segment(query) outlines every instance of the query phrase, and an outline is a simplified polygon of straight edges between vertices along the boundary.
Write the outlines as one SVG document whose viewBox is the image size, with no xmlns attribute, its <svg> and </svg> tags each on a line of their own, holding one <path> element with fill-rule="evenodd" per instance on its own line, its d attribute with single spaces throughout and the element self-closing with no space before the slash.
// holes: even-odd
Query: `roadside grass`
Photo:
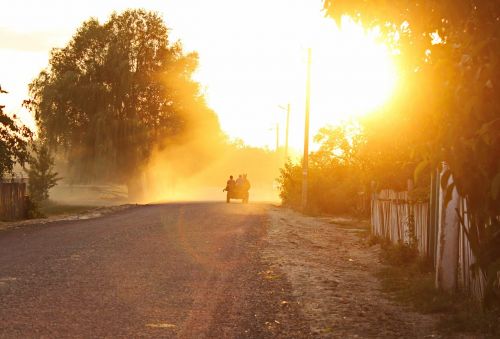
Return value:
<svg viewBox="0 0 500 339">
<path fill-rule="evenodd" d="M 349 217 L 342 216 L 338 217 L 332 217 L 328 222 L 336 227 L 336 228 L 345 230 L 354 233 L 363 238 L 368 238 L 370 234 L 370 225 L 368 220 L 364 218 Z"/>
<path fill-rule="evenodd" d="M 369 244 L 380 242 L 382 250 L 381 252 L 382 262 L 386 265 L 377 272 L 377 277 L 380 279 L 383 291 L 389 294 L 392 299 L 400 303 L 412 305 L 418 311 L 425 314 L 435 314 L 439 318 L 437 325 L 439 330 L 451 335 L 460 332 L 464 332 L 487 337 L 500 337 L 500 314 L 498 310 L 483 310 L 479 304 L 461 293 L 449 294 L 435 289 L 433 264 L 430 260 L 420 257 L 416 251 L 407 245 L 402 244 L 394 245 L 373 237 L 369 239 Z"/>
<path fill-rule="evenodd" d="M 41 219 L 52 217 L 80 214 L 90 211 L 100 206 L 86 205 L 79 205 L 63 204 L 52 201 L 47 201 L 40 204 L 35 204 L 28 200 L 28 218 L 21 220 L 8 220 L 0 221 L 0 232 L 13 228 L 29 225 L 33 225 L 33 223 L 22 223 L 31 219 Z"/>
<path fill-rule="evenodd" d="M 71 214 L 76 214 L 86 212 L 92 209 L 97 208 L 97 206 L 85 205 L 77 205 L 63 204 L 56 202 L 52 201 L 48 201 L 43 203 L 39 207 L 39 211 L 43 216 L 47 217 L 60 215 Z"/>
</svg>

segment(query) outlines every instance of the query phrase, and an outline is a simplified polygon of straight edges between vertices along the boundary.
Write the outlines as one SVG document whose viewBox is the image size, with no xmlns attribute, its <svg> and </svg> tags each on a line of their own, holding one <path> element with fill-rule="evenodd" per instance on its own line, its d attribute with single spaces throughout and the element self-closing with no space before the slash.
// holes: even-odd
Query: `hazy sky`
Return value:
<svg viewBox="0 0 500 339">
<path fill-rule="evenodd" d="M 332 20 L 322 19 L 320 0 L 255 0 L 251 1 L 233 0 L 92 0 L 75 2 L 63 0 L 16 0 L 2 6 L 0 13 L 0 85 L 10 93 L 0 97 L 0 103 L 5 104 L 8 112 L 19 113 L 27 122 L 28 116 L 20 108 L 20 104 L 27 95 L 27 84 L 48 64 L 48 54 L 51 48 L 64 46 L 82 22 L 92 16 L 104 22 L 113 11 L 120 11 L 130 8 L 142 8 L 157 11 L 171 30 L 171 35 L 174 40 L 180 39 L 187 51 L 196 50 L 199 54 L 201 65 L 195 77 L 205 88 L 209 105 L 217 112 L 223 129 L 232 137 L 239 137 L 249 144 L 273 148 L 275 140 L 274 127 L 278 121 L 281 129 L 280 144 L 284 142 L 284 125 L 285 113 L 277 106 L 292 102 L 291 143 L 297 148 L 301 147 L 302 126 L 304 111 L 305 70 L 306 48 L 311 42 L 311 31 L 317 32 L 317 26 L 323 25 L 328 33 L 339 33 Z M 337 112 L 321 112 L 312 117 L 313 130 L 328 122 L 335 121 L 341 110 L 360 110 L 358 99 L 339 92 L 350 85 L 343 81 L 324 86 L 325 97 L 332 97 L 340 105 Z M 343 58 L 351 62 L 367 54 L 362 50 L 363 46 L 349 44 L 350 49 L 338 48 L 336 52 L 324 53 L 327 62 L 339 56 L 338 51 L 343 50 Z M 320 45 L 342 46 L 342 42 L 336 34 L 326 35 Z M 372 79 L 383 77 L 388 68 L 372 67 L 360 70 L 365 73 L 373 72 Z M 341 65 L 335 72 L 335 77 L 356 78 Z"/>
</svg>

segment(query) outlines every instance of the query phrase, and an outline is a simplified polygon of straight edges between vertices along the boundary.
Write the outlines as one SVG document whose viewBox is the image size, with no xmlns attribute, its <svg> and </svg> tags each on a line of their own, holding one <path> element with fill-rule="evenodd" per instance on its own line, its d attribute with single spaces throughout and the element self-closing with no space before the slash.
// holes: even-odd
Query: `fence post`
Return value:
<svg viewBox="0 0 500 339">
<path fill-rule="evenodd" d="M 457 286 L 458 254 L 459 230 L 459 219 L 457 215 L 457 209 L 459 206 L 459 196 L 456 188 L 453 188 L 451 200 L 445 205 L 445 199 L 446 189 L 441 189 L 439 197 L 440 202 L 437 253 L 436 278 L 435 282 L 437 288 L 451 292 L 456 290 Z M 450 174 L 447 184 L 447 188 L 454 181 Z M 443 170 L 440 177 L 448 168 L 446 164 L 443 164 Z"/>
<path fill-rule="evenodd" d="M 437 168 L 431 174 L 430 194 L 429 211 L 428 236 L 429 238 L 427 252 L 429 256 L 432 260 L 434 264 L 434 267 L 436 267 L 436 260 L 437 242 L 439 218 L 439 194 L 440 190 L 439 171 Z"/>
</svg>

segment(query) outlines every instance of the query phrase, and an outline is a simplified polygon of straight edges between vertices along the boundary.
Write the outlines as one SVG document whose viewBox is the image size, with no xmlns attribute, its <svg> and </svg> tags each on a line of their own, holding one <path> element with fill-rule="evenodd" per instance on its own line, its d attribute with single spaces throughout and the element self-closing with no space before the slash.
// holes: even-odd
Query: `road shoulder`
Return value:
<svg viewBox="0 0 500 339">
<path fill-rule="evenodd" d="M 107 206 L 94 208 L 81 213 L 71 213 L 67 214 L 65 213 L 44 218 L 29 219 L 12 221 L 0 221 L 0 232 L 21 228 L 33 226 L 37 226 L 49 224 L 54 222 L 78 220 L 84 220 L 97 218 L 106 215 L 123 211 L 141 205 L 133 204 L 122 204 L 124 205 Z"/>
<path fill-rule="evenodd" d="M 272 207 L 269 212 L 270 225 L 266 240 L 267 244 L 263 251 L 263 259 L 270 263 L 272 270 L 283 272 L 291 284 L 294 296 L 301 307 L 303 314 L 310 324 L 311 330 L 316 336 L 324 337 L 438 337 L 434 329 L 436 320 L 430 315 L 423 315 L 390 301 L 382 291 L 380 284 L 374 274 L 382 265 L 379 260 L 380 247 L 376 246 L 368 247 L 360 236 L 356 235 L 359 230 L 355 228 L 347 228 L 334 222 L 331 218 L 320 218 L 308 217 L 284 208 Z"/>
</svg>

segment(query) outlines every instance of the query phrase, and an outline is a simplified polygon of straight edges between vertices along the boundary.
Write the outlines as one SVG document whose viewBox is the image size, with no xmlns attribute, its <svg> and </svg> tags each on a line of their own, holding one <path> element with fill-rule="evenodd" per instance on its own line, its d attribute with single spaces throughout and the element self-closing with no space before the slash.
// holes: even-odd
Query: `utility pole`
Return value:
<svg viewBox="0 0 500 339">
<path fill-rule="evenodd" d="M 276 123 L 276 152 L 278 152 L 279 148 L 279 123 Z"/>
<path fill-rule="evenodd" d="M 286 116 L 286 122 L 285 141 L 285 164 L 288 160 L 289 138 L 289 132 L 290 114 L 291 106 L 289 102 L 286 107 L 281 105 L 278 105 L 279 108 L 286 110 L 287 115 Z"/>
<path fill-rule="evenodd" d="M 308 48 L 307 68 L 306 89 L 306 96 L 305 119 L 304 147 L 303 162 L 303 171 L 302 194 L 302 202 L 301 206 L 303 211 L 305 211 L 307 206 L 308 180 L 308 158 L 309 136 L 309 126 L 310 104 L 310 96 L 311 74 L 311 59 L 312 49 Z"/>
<path fill-rule="evenodd" d="M 289 128 L 290 110 L 290 103 L 288 103 L 287 106 L 286 126 L 285 147 L 285 162 L 288 162 L 288 155 L 289 137 Z"/>
</svg>

